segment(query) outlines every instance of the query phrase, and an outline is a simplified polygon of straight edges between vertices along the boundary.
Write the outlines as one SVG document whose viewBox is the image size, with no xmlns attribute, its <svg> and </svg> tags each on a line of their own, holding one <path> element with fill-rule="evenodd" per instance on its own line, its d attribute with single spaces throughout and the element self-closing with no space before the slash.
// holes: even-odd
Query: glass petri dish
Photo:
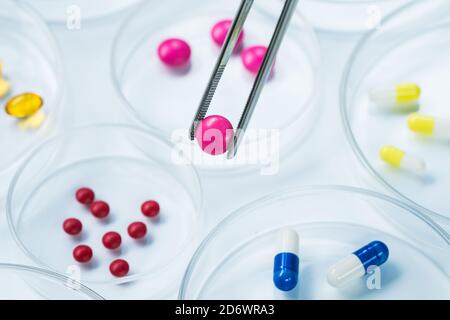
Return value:
<svg viewBox="0 0 450 320">
<path fill-rule="evenodd" d="M 175 0 L 170 2 L 146 1 L 128 19 L 117 34 L 113 47 L 111 59 L 114 83 L 132 118 L 147 126 L 156 128 L 175 143 L 201 171 L 224 172 L 266 168 L 269 172 L 272 165 L 289 153 L 293 153 L 310 131 L 318 110 L 316 105 L 319 76 L 320 55 L 317 40 L 312 30 L 297 11 L 294 16 L 287 34 L 278 54 L 273 77 L 267 83 L 236 158 L 229 160 L 224 156 L 210 156 L 201 151 L 196 142 L 188 140 L 188 131 L 221 49 L 211 39 L 210 30 L 217 21 L 234 17 L 240 1 L 223 0 L 207 2 L 199 0 L 189 1 Z M 220 114 L 227 117 L 236 127 L 254 81 L 254 77 L 244 70 L 238 50 L 230 60 L 212 102 L 208 115 Z M 284 3 L 268 0 L 262 0 L 255 3 L 244 28 L 245 32 L 244 47 L 256 45 L 268 45 Z M 191 64 L 187 71 L 171 72 L 158 60 L 157 49 L 160 43 L 171 36 L 184 39 L 192 46 Z"/>
<path fill-rule="evenodd" d="M 0 163 L 0 198 L 2 198 L 18 163 L 27 155 L 30 149 L 49 135 L 54 126 L 60 105 L 62 93 L 63 74 L 60 56 L 53 37 L 43 21 L 28 6 L 16 1 L 6 0 L 0 2 L 0 36 L 2 40 L 0 44 L 0 62 L 3 66 L 3 76 L 11 85 L 10 94 L 0 99 L 0 103 L 2 110 L 10 97 L 27 92 L 32 92 L 42 96 L 44 103 L 40 115 L 45 115 L 43 122 L 36 121 L 36 128 L 30 127 L 29 122 L 21 121 L 8 115 L 3 109 L 0 113 L 0 148 L 1 152 Z"/>
<path fill-rule="evenodd" d="M 83 20 L 91 20 L 113 14 L 121 11 L 129 7 L 138 3 L 143 0 L 98 0 L 94 1 L 84 0 L 19 0 L 25 2 L 26 2 L 36 8 L 46 21 L 63 23 L 67 21 L 69 23 L 78 16 Z"/>
<path fill-rule="evenodd" d="M 103 300 L 102 297 L 87 287 L 73 279 L 57 273 L 34 267 L 14 264 L 0 263 L 0 300 L 40 300 L 44 299 L 51 300 Z"/>
<path fill-rule="evenodd" d="M 108 298 L 162 298 L 176 291 L 187 263 L 194 250 L 202 229 L 202 189 L 196 170 L 188 164 L 172 163 L 172 145 L 151 132 L 127 126 L 106 124 L 72 130 L 39 146 L 26 161 L 15 176 L 9 189 L 6 207 L 9 226 L 15 240 L 26 256 L 39 265 L 63 274 L 78 269 L 81 281 Z M 94 218 L 88 208 L 75 201 L 75 191 L 81 187 L 93 188 L 97 200 L 107 201 L 111 209 L 108 217 L 101 220 Z M 72 250 L 79 244 L 89 245 L 94 253 L 92 261 L 87 264 L 79 264 L 72 258 Z M 83 231 L 78 237 L 71 237 L 62 231 L 62 223 L 69 217 L 79 218 L 83 225 Z M 118 258 L 126 260 L 130 266 L 130 273 L 122 278 L 114 278 L 109 271 L 109 263 Z M 158 219 L 146 218 L 139 209 L 143 202 L 152 199 L 158 201 L 162 209 Z M 107 231 L 118 231 L 122 238 L 120 250 L 111 251 L 103 247 L 102 238 Z M 148 233 L 144 240 L 137 241 L 128 236 L 127 229 L 129 223 L 140 221 L 147 225 Z"/>
<path fill-rule="evenodd" d="M 230 215 L 211 231 L 196 251 L 185 274 L 179 295 L 180 299 L 404 299 L 409 298 L 444 299 L 449 297 L 448 277 L 450 272 L 449 235 L 425 216 L 398 200 L 373 192 L 355 188 L 338 186 L 316 186 L 290 189 L 258 200 L 240 208 Z M 383 241 L 389 247 L 390 253 L 388 261 L 380 267 L 378 280 L 381 289 L 372 290 L 366 285 L 367 277 L 356 281 L 343 289 L 336 289 L 328 285 L 326 278 L 328 268 L 339 260 L 373 240 Z M 273 262 L 280 229 L 291 228 L 298 232 L 300 240 L 300 278 L 298 287 L 286 295 L 276 291 L 272 282 Z M 402 224 L 392 224 L 389 218 L 393 215 L 402 220 Z M 418 270 L 428 277 L 417 277 Z M 412 240 L 420 237 L 420 241 Z"/>
<path fill-rule="evenodd" d="M 381 27 L 381 23 L 382 19 L 403 5 L 412 0 L 305 0 L 301 2 L 301 11 L 304 16 L 315 27 L 322 30 L 336 32 L 362 32 Z"/>
<path fill-rule="evenodd" d="M 341 113 L 347 137 L 355 154 L 366 170 L 380 183 L 392 193 L 413 204 L 440 223 L 450 226 L 450 204 L 444 196 L 450 188 L 450 170 L 446 161 L 450 156 L 450 150 L 447 142 L 420 137 L 409 131 L 407 124 L 408 113 L 382 112 L 371 104 L 368 98 L 368 92 L 373 86 L 412 82 L 419 84 L 422 89 L 419 112 L 439 116 L 450 117 L 446 95 L 446 85 L 450 80 L 450 63 L 448 59 L 450 44 L 443 35 L 447 34 L 450 29 L 450 18 L 448 14 L 450 7 L 449 1 L 421 1 L 405 7 L 383 21 L 383 28 L 369 33 L 359 44 L 353 53 L 345 70 L 341 86 Z M 428 168 L 426 174 L 418 177 L 389 167 L 379 160 L 379 150 L 384 145 L 393 145 L 425 159 Z M 363 174 L 364 183 L 380 187 L 367 174 Z"/>
</svg>

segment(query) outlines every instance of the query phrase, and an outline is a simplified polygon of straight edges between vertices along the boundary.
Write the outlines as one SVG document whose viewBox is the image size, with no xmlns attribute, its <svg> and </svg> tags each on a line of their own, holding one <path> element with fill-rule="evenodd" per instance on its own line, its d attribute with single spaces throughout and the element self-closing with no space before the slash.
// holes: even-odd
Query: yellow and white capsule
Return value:
<svg viewBox="0 0 450 320">
<path fill-rule="evenodd" d="M 385 162 L 391 166 L 397 168 L 414 173 L 415 174 L 420 175 L 424 173 L 426 169 L 426 164 L 424 160 L 416 156 L 409 154 L 402 150 L 391 145 L 387 145 L 382 147 L 380 151 L 380 158 Z"/>
<path fill-rule="evenodd" d="M 411 83 L 401 84 L 395 85 L 391 87 L 378 87 L 374 88 L 369 91 L 369 99 L 375 104 L 380 107 L 401 110 L 417 107 L 421 94 L 421 88 L 417 84 Z"/>
<path fill-rule="evenodd" d="M 407 121 L 409 129 L 415 133 L 427 136 L 432 136 L 439 139 L 450 139 L 450 119 L 423 115 L 416 113 L 414 113 L 409 116 Z"/>
</svg>

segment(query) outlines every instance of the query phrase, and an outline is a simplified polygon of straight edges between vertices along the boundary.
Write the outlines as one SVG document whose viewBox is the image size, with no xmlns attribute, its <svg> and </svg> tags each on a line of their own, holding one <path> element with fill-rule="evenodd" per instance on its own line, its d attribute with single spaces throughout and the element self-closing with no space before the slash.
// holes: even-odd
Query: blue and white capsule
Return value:
<svg viewBox="0 0 450 320">
<path fill-rule="evenodd" d="M 380 266 L 388 260 L 389 254 L 388 246 L 380 241 L 373 241 L 359 249 L 350 255 L 338 262 L 329 269 L 327 276 L 328 283 L 332 286 L 338 288 L 343 287 L 355 280 L 362 277 L 368 273 L 368 267 Z"/>
<path fill-rule="evenodd" d="M 296 287 L 299 279 L 299 259 L 298 255 L 299 245 L 299 238 L 297 232 L 291 229 L 286 229 L 281 232 L 279 246 L 274 259 L 273 282 L 278 289 L 282 291 L 291 291 Z"/>
</svg>

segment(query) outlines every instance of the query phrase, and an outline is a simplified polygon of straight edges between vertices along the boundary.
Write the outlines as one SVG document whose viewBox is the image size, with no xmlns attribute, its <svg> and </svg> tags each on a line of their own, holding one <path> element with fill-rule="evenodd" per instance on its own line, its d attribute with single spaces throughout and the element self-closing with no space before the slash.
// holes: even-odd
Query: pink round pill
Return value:
<svg viewBox="0 0 450 320">
<path fill-rule="evenodd" d="M 217 115 L 213 115 L 205 118 L 201 122 L 197 128 L 196 133 L 196 138 L 199 145 L 203 151 L 211 155 L 218 155 L 222 154 L 226 152 L 230 142 L 233 137 L 233 127 L 229 120 L 221 116 Z"/>
<path fill-rule="evenodd" d="M 242 52 L 241 57 L 241 59 L 244 66 L 249 72 L 253 74 L 257 74 L 264 60 L 267 49 L 265 46 L 255 46 L 247 48 Z M 272 72 L 273 74 L 273 70 L 272 68 Z"/>
<path fill-rule="evenodd" d="M 191 53 L 191 49 L 187 42 L 181 39 L 172 38 L 164 41 L 159 45 L 158 50 L 158 54 L 161 61 L 166 65 L 170 67 L 183 67 L 189 64 Z"/>
<path fill-rule="evenodd" d="M 213 40 L 217 45 L 221 47 L 224 43 L 229 30 L 230 29 L 232 24 L 232 20 L 226 19 L 228 20 L 222 20 L 216 23 L 213 27 L 211 31 L 211 36 Z M 238 40 L 236 44 L 236 48 L 239 48 L 242 44 L 244 37 L 244 30 L 242 30 L 239 36 Z"/>
</svg>

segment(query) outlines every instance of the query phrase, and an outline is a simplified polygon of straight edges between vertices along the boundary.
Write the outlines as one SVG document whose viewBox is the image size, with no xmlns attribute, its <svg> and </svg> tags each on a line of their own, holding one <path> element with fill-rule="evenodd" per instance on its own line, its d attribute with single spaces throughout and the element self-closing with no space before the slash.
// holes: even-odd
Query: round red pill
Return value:
<svg viewBox="0 0 450 320">
<path fill-rule="evenodd" d="M 189 63 L 191 55 L 191 49 L 188 43 L 181 39 L 171 38 L 164 41 L 159 45 L 158 50 L 158 54 L 161 61 L 167 66 L 177 68 L 187 66 Z"/>
<path fill-rule="evenodd" d="M 81 233 L 82 229 L 82 224 L 78 219 L 74 218 L 68 218 L 70 219 L 66 219 L 63 224 L 63 228 L 66 233 L 70 235 L 77 235 Z"/>
<path fill-rule="evenodd" d="M 141 206 L 141 211 L 145 216 L 150 217 L 155 217 L 159 214 L 160 208 L 159 203 L 153 200 L 151 200 L 144 202 Z"/>
<path fill-rule="evenodd" d="M 233 21 L 228 19 L 226 20 L 222 20 L 216 23 L 213 27 L 211 31 L 211 36 L 213 40 L 217 45 L 221 47 L 224 43 L 226 39 L 228 33 Z M 236 44 L 236 48 L 239 48 L 242 44 L 244 36 L 244 30 L 242 30 L 239 36 Z"/>
<path fill-rule="evenodd" d="M 93 215 L 97 218 L 102 219 L 108 216 L 110 211 L 109 205 L 106 202 L 102 201 L 94 201 L 90 206 L 90 210 Z"/>
<path fill-rule="evenodd" d="M 112 275 L 116 277 L 123 277 L 127 275 L 129 271 L 129 266 L 128 262 L 122 259 L 118 259 L 111 262 L 111 263 L 109 268 Z"/>
<path fill-rule="evenodd" d="M 90 261 L 92 259 L 93 253 L 92 249 L 89 246 L 85 245 L 80 245 L 76 247 L 75 247 L 73 251 L 73 256 L 76 261 L 82 263 L 86 263 Z"/>
<path fill-rule="evenodd" d="M 107 232 L 102 238 L 102 242 L 105 247 L 112 250 L 119 248 L 121 244 L 122 240 L 120 234 L 116 232 L 112 231 L 113 232 Z"/>
<path fill-rule="evenodd" d="M 94 191 L 88 188 L 81 188 L 76 191 L 76 200 L 82 204 L 89 205 L 94 201 L 95 196 Z"/>
<path fill-rule="evenodd" d="M 144 238 L 147 232 L 147 228 L 145 224 L 141 222 L 133 222 L 135 223 L 131 223 L 128 227 L 128 233 L 131 238 L 135 239 L 139 239 Z"/>
</svg>

